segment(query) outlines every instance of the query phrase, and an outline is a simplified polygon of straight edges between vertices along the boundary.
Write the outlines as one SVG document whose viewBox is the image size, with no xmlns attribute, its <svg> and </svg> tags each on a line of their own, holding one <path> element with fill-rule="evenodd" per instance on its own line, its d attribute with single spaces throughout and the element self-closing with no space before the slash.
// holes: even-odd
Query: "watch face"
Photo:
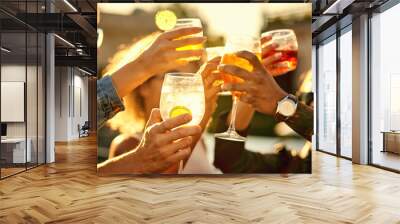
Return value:
<svg viewBox="0 0 400 224">
<path fill-rule="evenodd" d="M 296 107 L 296 103 L 289 99 L 286 99 L 279 103 L 278 110 L 279 113 L 287 117 L 290 116 L 291 116 L 295 113 Z"/>
</svg>

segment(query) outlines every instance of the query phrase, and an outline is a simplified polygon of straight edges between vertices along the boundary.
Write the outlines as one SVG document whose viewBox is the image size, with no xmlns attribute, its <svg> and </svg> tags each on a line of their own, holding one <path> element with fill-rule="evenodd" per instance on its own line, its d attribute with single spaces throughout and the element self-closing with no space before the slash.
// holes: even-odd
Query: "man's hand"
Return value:
<svg viewBox="0 0 400 224">
<path fill-rule="evenodd" d="M 287 95 L 287 93 L 281 89 L 272 76 L 268 74 L 265 68 L 254 54 L 248 51 L 241 51 L 236 53 L 236 55 L 249 61 L 253 67 L 253 71 L 251 72 L 234 65 L 223 64 L 219 66 L 219 71 L 242 78 L 246 82 L 240 83 L 223 84 L 223 89 L 230 91 L 239 91 L 245 93 L 241 95 L 240 100 L 251 105 L 258 111 L 265 114 L 272 115 L 276 113 L 277 102 Z"/>
</svg>

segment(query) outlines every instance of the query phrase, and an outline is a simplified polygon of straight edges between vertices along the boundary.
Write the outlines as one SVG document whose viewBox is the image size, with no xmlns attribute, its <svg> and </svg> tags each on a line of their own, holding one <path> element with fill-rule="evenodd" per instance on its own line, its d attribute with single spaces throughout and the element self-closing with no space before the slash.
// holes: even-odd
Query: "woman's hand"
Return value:
<svg viewBox="0 0 400 224">
<path fill-rule="evenodd" d="M 176 49 L 185 46 L 202 44 L 206 41 L 207 37 L 187 37 L 186 36 L 198 33 L 202 31 L 202 28 L 198 27 L 185 27 L 181 28 L 175 29 L 160 34 L 154 42 L 138 57 L 137 61 L 148 71 L 149 75 L 157 74 L 161 74 L 166 72 L 170 70 L 188 63 L 188 61 L 182 59 L 190 57 L 200 57 L 204 54 L 205 50 L 204 49 L 194 50 L 188 50 L 176 51 Z M 178 39 L 184 37 L 186 38 L 180 40 Z"/>
<path fill-rule="evenodd" d="M 198 125 L 192 126 L 186 125 L 180 128 L 180 126 L 191 121 L 191 116 L 188 114 L 181 115 L 164 121 L 162 121 L 159 109 L 153 109 L 148 122 L 146 126 L 144 134 L 139 144 L 136 149 L 123 154 L 108 160 L 97 166 L 100 175 L 113 174 L 138 174 L 161 173 L 170 168 L 175 166 L 182 160 L 186 160 L 190 155 L 191 151 L 192 137 L 201 133 L 201 129 Z"/>
<path fill-rule="evenodd" d="M 113 84 L 117 92 L 118 96 L 122 98 L 153 75 L 165 73 L 167 71 L 185 64 L 189 62 L 181 59 L 191 57 L 201 57 L 204 53 L 205 49 L 177 51 L 176 49 L 184 46 L 201 44 L 206 41 L 206 37 L 189 37 L 182 39 L 178 39 L 183 37 L 201 32 L 203 28 L 195 27 L 185 27 L 163 32 L 134 60 L 123 67 L 112 75 Z"/>
<path fill-rule="evenodd" d="M 222 57 L 215 57 L 209 61 L 200 68 L 199 72 L 203 78 L 203 82 L 205 94 L 205 101 L 206 105 L 205 113 L 201 122 L 200 126 L 204 129 L 215 110 L 217 105 L 218 91 L 219 93 L 221 89 L 221 85 L 216 85 L 215 82 L 221 78 L 220 74 L 217 68 L 220 62 L 221 58 Z"/>
<path fill-rule="evenodd" d="M 222 64 L 217 68 L 222 72 L 237 76 L 245 80 L 243 83 L 236 83 L 224 84 L 222 88 L 228 91 L 240 91 L 245 93 L 241 95 L 240 100 L 251 105 L 258 111 L 265 114 L 271 115 L 275 114 L 277 106 L 277 102 L 287 95 L 287 93 L 281 89 L 272 76 L 268 74 L 263 65 L 253 53 L 246 51 L 241 51 L 236 53 L 236 55 L 249 61 L 253 67 L 253 71 L 251 72 L 234 65 Z"/>
<path fill-rule="evenodd" d="M 142 172 L 149 173 L 160 173 L 165 170 L 166 170 L 172 166 L 176 166 L 181 160 L 185 160 L 191 155 L 191 147 L 193 136 L 201 133 L 201 129 L 198 125 L 192 126 L 188 126 L 178 127 L 191 121 L 191 116 L 187 114 L 172 118 L 162 122 L 161 115 L 159 109 L 153 109 L 145 129 L 143 138 L 136 151 L 139 158 L 142 158 L 141 162 L 143 165 Z"/>
<path fill-rule="evenodd" d="M 261 38 L 262 52 L 262 63 L 264 67 L 270 75 L 274 76 L 278 76 L 286 73 L 290 71 L 286 62 L 277 62 L 282 56 L 282 54 L 278 52 L 279 53 L 274 53 L 274 52 L 279 45 L 271 41 L 273 36 L 269 35 Z M 282 70 L 283 71 L 285 72 L 282 74 Z"/>
</svg>

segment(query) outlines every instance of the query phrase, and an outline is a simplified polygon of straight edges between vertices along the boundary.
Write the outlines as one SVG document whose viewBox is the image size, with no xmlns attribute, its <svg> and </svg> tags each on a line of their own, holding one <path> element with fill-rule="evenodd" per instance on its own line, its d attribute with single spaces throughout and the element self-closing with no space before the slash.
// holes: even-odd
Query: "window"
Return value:
<svg viewBox="0 0 400 224">
<path fill-rule="evenodd" d="M 397 5 L 381 13 L 374 15 L 371 19 L 371 27 L 372 31 L 371 44 L 371 79 L 370 118 L 371 122 L 370 129 L 372 145 L 371 152 L 371 158 L 373 164 L 397 170 L 400 170 L 400 105 L 399 101 L 400 91 L 400 70 L 398 56 L 398 52 L 400 52 L 400 45 L 397 43 L 400 38 L 400 34 L 396 28 L 400 19 L 400 5 Z"/>
<path fill-rule="evenodd" d="M 324 151 L 332 153 L 336 153 L 336 83 L 336 38 L 334 35 L 324 43 L 320 44 L 318 50 L 318 103 L 317 101 L 318 111 L 318 149 Z"/>
<path fill-rule="evenodd" d="M 343 31 L 340 37 L 340 154 L 345 157 L 352 158 L 352 35 L 351 26 L 350 26 Z"/>
</svg>

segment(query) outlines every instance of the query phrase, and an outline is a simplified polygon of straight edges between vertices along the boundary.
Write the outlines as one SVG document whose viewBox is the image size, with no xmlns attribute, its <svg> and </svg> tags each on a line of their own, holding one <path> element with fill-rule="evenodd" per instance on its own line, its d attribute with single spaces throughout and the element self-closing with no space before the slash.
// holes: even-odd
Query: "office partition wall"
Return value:
<svg viewBox="0 0 400 224">
<path fill-rule="evenodd" d="M 1 103 L 0 107 L 1 115 L 0 120 L 2 125 L 5 129 L 1 139 L 0 150 L 0 179 L 4 178 L 37 166 L 41 164 L 45 163 L 45 62 L 45 34 L 23 22 L 21 18 L 27 15 L 27 13 L 37 13 L 43 10 L 42 5 L 42 1 L 17 1 L 19 2 L 2 1 L 0 4 L 0 18 L 2 22 L 0 24 L 0 39 L 1 55 L 0 59 Z M 17 13 L 11 13 L 5 9 L 10 6 L 15 7 Z"/>
</svg>

